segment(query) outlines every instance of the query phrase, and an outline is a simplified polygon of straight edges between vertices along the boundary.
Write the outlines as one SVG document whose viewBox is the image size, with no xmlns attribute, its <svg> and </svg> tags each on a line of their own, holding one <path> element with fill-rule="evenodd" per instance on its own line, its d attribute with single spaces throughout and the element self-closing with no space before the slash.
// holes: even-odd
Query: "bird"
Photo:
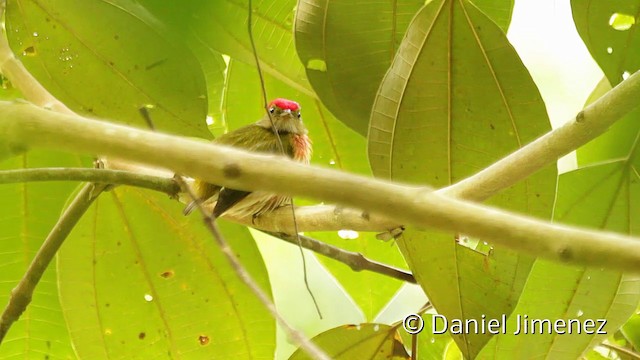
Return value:
<svg viewBox="0 0 640 360">
<path fill-rule="evenodd" d="M 282 155 L 305 164 L 309 164 L 312 153 L 312 143 L 308 135 L 308 131 L 302 120 L 300 105 L 294 101 L 282 98 L 276 98 L 269 103 L 264 116 L 256 122 L 237 129 L 220 136 L 212 141 L 216 144 L 225 145 L 257 153 Z M 215 219 L 226 214 L 236 217 L 246 217 L 251 216 L 253 220 L 263 214 L 290 203 L 290 197 L 275 194 L 263 191 L 243 191 L 205 182 L 199 179 L 195 179 L 193 187 L 196 198 L 205 203 L 215 203 L 212 214 Z M 187 215 L 192 212 L 196 204 L 194 200 L 185 207 L 183 213 Z"/>
</svg>

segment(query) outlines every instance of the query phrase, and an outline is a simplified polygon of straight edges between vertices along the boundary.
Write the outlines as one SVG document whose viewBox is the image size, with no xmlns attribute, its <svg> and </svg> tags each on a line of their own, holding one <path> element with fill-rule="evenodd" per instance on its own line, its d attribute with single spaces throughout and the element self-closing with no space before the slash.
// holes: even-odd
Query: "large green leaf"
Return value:
<svg viewBox="0 0 640 360">
<path fill-rule="evenodd" d="M 0 185 L 0 197 L 2 201 L 0 208 L 0 306 L 3 310 L 8 301 L 11 290 L 17 285 L 40 246 L 57 221 L 67 199 L 76 184 L 57 182 L 44 182 L 40 183 L 12 184 Z M 59 302 L 55 266 L 50 266 L 35 289 L 32 301 L 18 321 L 14 323 L 0 347 L 0 359 L 30 359 L 47 357 L 52 360 L 59 359 L 75 359 Z M 15 157 L 0 163 L 1 170 L 53 166 L 82 166 L 80 159 L 64 153 L 32 151 L 25 155 Z"/>
<path fill-rule="evenodd" d="M 347 325 L 329 330 L 313 338 L 312 341 L 325 351 L 332 359 L 341 360 L 359 359 L 366 360 L 384 360 L 391 359 L 396 360 L 407 359 L 408 355 L 397 332 L 397 327 L 381 324 L 366 323 L 358 325 Z M 299 348 L 289 359 L 294 360 L 312 359 L 309 355 Z"/>
<path fill-rule="evenodd" d="M 574 20 L 577 30 L 591 54 L 603 71 L 612 85 L 617 85 L 626 76 L 640 69 L 640 33 L 637 29 L 640 12 L 640 0 L 613 0 L 605 1 L 583 0 L 572 0 L 571 3 Z"/>
<path fill-rule="evenodd" d="M 629 149 L 634 145 L 637 135 L 640 131 L 640 108 L 636 108 L 614 124 L 608 131 L 578 149 L 576 153 L 578 164 L 580 167 L 587 165 L 605 161 L 623 158 L 629 154 Z M 595 101 L 611 89 L 608 79 L 604 76 L 589 97 L 585 105 L 586 106 Z"/>
<path fill-rule="evenodd" d="M 465 178 L 523 146 L 550 129 L 544 105 L 532 79 L 502 31 L 470 2 L 459 0 L 441 0 L 428 3 L 415 17 L 379 90 L 371 117 L 369 137 L 369 159 L 375 176 L 439 187 L 449 185 Z M 523 287 L 533 259 L 497 247 L 485 254 L 457 245 L 453 234 L 408 229 L 398 243 L 411 268 L 437 310 L 449 318 L 464 319 L 499 316 L 511 312 Z M 491 199 L 493 205 L 545 218 L 550 218 L 555 189 L 556 169 L 550 166 Z M 464 356 L 473 358 L 492 335 L 472 334 L 453 335 Z"/>
<path fill-rule="evenodd" d="M 380 82 L 392 61 L 409 23 L 424 1 L 412 0 L 370 2 L 365 0 L 351 1 L 303 0 L 298 2 L 296 11 L 295 30 L 296 50 L 306 68 L 307 76 L 314 89 L 328 109 L 342 121 L 362 135 L 367 134 L 371 108 Z M 477 0 L 473 1 L 506 32 L 510 21 L 513 4 L 513 0 Z"/>
<path fill-rule="evenodd" d="M 513 9 L 514 5 L 514 0 L 472 0 L 472 2 L 490 18 L 499 26 L 502 31 L 506 33 L 508 29 L 511 22 Z"/>
<path fill-rule="evenodd" d="M 303 120 L 308 128 L 314 147 L 312 163 L 363 174 L 371 174 L 366 159 L 366 145 L 365 140 L 336 119 L 316 100 L 288 86 L 265 73 L 265 86 L 270 97 L 284 97 L 294 99 L 301 104 Z M 255 68 L 233 60 L 229 68 L 224 112 L 228 128 L 233 129 L 255 121 L 264 115 L 259 79 Z M 338 280 L 353 299 L 362 309 L 367 319 L 372 319 L 398 289 L 401 282 L 366 271 L 356 273 L 343 264 L 323 257 L 318 258 Z M 359 252 L 378 261 L 401 267 L 405 265 L 395 244 L 378 241 L 372 234 L 365 233 L 355 234 L 358 238 L 349 240 L 342 239 L 335 233 L 318 233 L 307 234 L 317 239 L 353 251 Z M 316 203 L 298 199 L 295 205 L 307 205 Z"/>
<path fill-rule="evenodd" d="M 272 359 L 275 345 L 275 323 L 262 305 L 238 277 L 217 247 L 198 216 L 183 217 L 178 204 L 162 195 L 131 188 L 119 188 L 101 196 L 73 231 L 59 255 L 58 264 L 61 303 L 76 352 L 82 359 L 143 358 L 166 359 L 220 359 L 237 358 Z M 270 292 L 266 270 L 255 244 L 247 229 L 236 225 L 224 224 L 221 230 L 241 261 L 265 291 Z"/>
<path fill-rule="evenodd" d="M 339 119 L 362 135 L 366 135 L 372 105 L 380 82 L 391 62 L 407 27 L 413 16 L 424 2 L 423 0 L 378 1 L 374 2 L 363 0 L 332 1 L 328 0 L 300 0 L 297 5 L 295 24 L 295 34 L 296 48 L 302 62 L 306 67 L 306 73 L 314 89 L 325 105 Z"/>
<path fill-rule="evenodd" d="M 202 71 L 196 59 L 186 46 L 175 40 L 146 10 L 130 0 L 8 0 L 7 5 L 7 33 L 12 48 L 31 73 L 51 92 L 68 106 L 80 113 L 108 118 L 124 123 L 144 127 L 148 126 L 138 110 L 144 106 L 152 106 L 151 117 L 157 128 L 164 131 L 193 136 L 210 137 L 205 121 L 207 102 L 207 92 Z"/>
<path fill-rule="evenodd" d="M 545 260 L 537 260 L 518 304 L 509 321 L 507 335 L 496 336 L 481 354 L 483 358 L 499 358 L 542 357 L 558 359 L 576 359 L 589 348 L 596 345 L 606 338 L 606 334 L 594 334 L 578 333 L 574 327 L 572 334 L 543 333 L 514 335 L 517 317 L 527 315 L 531 319 L 548 319 L 553 322 L 559 319 L 577 319 L 581 321 L 603 319 L 607 321 L 605 329 L 608 335 L 615 333 L 635 311 L 640 299 L 640 277 L 635 274 L 626 274 L 600 268 L 586 268 L 555 263 Z M 640 210 L 637 206 L 640 202 L 640 178 L 638 174 L 639 160 L 632 157 L 630 161 L 624 160 L 585 168 L 561 175 L 558 188 L 558 195 L 554 219 L 560 222 L 599 228 L 631 234 L 639 234 Z"/>
<path fill-rule="evenodd" d="M 147 0 L 141 2 L 175 31 L 179 32 L 190 44 L 197 43 L 201 46 L 227 55 L 236 60 L 256 66 L 247 26 L 249 1 L 231 0 L 194 0 L 174 2 L 163 2 Z M 306 78 L 303 67 L 295 53 L 292 33 L 295 0 L 272 0 L 270 1 L 253 1 L 252 14 L 253 34 L 262 70 L 303 93 L 313 96 L 314 94 Z"/>
</svg>

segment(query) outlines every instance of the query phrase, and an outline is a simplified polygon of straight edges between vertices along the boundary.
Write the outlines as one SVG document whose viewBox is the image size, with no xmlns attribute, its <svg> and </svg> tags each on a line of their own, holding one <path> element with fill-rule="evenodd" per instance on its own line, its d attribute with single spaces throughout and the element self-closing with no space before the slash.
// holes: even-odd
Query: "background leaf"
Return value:
<svg viewBox="0 0 640 360">
<path fill-rule="evenodd" d="M 506 33 L 511 22 L 514 4 L 514 0 L 472 0 L 473 3 L 486 15 L 495 22 L 502 31 Z"/>
<path fill-rule="evenodd" d="M 413 16 L 424 2 L 419 0 L 382 1 L 372 2 L 363 0 L 351 1 L 303 0 L 298 3 L 296 12 L 295 29 L 296 48 L 313 88 L 328 109 L 338 118 L 361 135 L 366 136 L 371 109 L 379 83 L 391 63 L 407 27 Z"/>
<path fill-rule="evenodd" d="M 608 1 L 572 0 L 571 5 L 577 30 L 591 54 L 603 71 L 612 85 L 616 85 L 631 73 L 640 69 L 640 34 L 637 30 L 637 23 L 640 12 L 640 0 L 614 0 Z"/>
<path fill-rule="evenodd" d="M 579 166 L 584 166 L 601 162 L 623 158 L 629 154 L 629 149 L 633 146 L 637 136 L 640 131 L 640 108 L 636 108 L 614 124 L 603 134 L 576 150 L 576 155 Z M 595 88 L 586 102 L 585 107 L 595 101 L 612 88 L 608 80 L 605 76 Z"/>
<path fill-rule="evenodd" d="M 214 243 L 198 216 L 183 218 L 178 204 L 162 195 L 124 187 L 102 195 L 74 230 L 59 254 L 58 266 L 61 301 L 75 350 L 81 358 L 106 359 L 135 355 L 141 358 L 246 358 L 273 359 L 275 344 L 275 324 L 272 318 L 235 273 Z M 246 228 L 225 223 L 221 230 L 241 261 L 264 290 L 270 292 L 266 271 L 260 255 Z"/>
<path fill-rule="evenodd" d="M 31 73 L 54 95 L 73 110 L 86 115 L 97 116 L 140 127 L 148 127 L 138 110 L 145 105 L 152 106 L 151 115 L 154 123 L 159 130 L 191 136 L 210 137 L 205 121 L 207 98 L 206 88 L 201 68 L 194 56 L 185 46 L 166 35 L 162 27 L 146 10 L 130 0 L 96 1 L 61 0 L 48 1 L 28 0 L 8 0 L 7 5 L 6 24 L 8 37 L 13 50 Z"/>
<path fill-rule="evenodd" d="M 3 204 L 0 208 L 0 285 L 0 302 L 3 308 L 7 304 L 11 290 L 17 285 L 38 249 L 56 222 L 69 195 L 77 184 L 66 182 L 46 182 L 44 183 L 9 184 L 0 185 L 0 196 Z M 35 290 L 32 301 L 18 321 L 13 324 L 0 347 L 0 358 L 5 359 L 47 358 L 52 359 L 75 359 L 58 297 L 55 268 L 52 266 L 47 269 Z M 83 162 L 79 157 L 57 152 L 32 151 L 27 154 L 15 157 L 0 163 L 0 170 L 53 166 L 82 166 Z"/>
<path fill-rule="evenodd" d="M 187 43 L 212 50 L 253 66 L 255 62 L 247 29 L 248 1 L 221 0 L 217 1 L 197 0 L 170 3 L 145 0 L 141 2 L 152 12 L 185 38 Z M 252 18 L 254 38 L 262 70 L 293 88 L 310 96 L 315 96 L 304 74 L 304 68 L 296 56 L 292 31 L 295 0 L 272 0 L 270 1 L 253 1 Z"/>
</svg>

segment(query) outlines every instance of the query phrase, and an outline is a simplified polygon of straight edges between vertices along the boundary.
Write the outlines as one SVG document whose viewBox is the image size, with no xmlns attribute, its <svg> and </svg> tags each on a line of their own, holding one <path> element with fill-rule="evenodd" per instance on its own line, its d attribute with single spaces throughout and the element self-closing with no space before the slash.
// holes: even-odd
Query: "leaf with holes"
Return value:
<svg viewBox="0 0 640 360">
<path fill-rule="evenodd" d="M 640 0 L 616 0 L 604 1 L 582 0 L 572 0 L 571 5 L 575 24 L 579 34 L 593 57 L 602 69 L 611 84 L 615 86 L 631 73 L 640 69 L 640 33 L 637 22 L 640 15 Z"/>
<path fill-rule="evenodd" d="M 96 359 L 126 358 L 134 354 L 141 358 L 171 359 L 182 358 L 272 358 L 275 346 L 275 322 L 259 301 L 240 279 L 215 244 L 198 216 L 186 218 L 182 216 L 180 206 L 163 195 L 125 187 L 120 187 L 101 196 L 76 227 L 59 254 L 58 265 L 61 303 L 75 350 L 81 358 Z M 245 227 L 221 222 L 221 231 L 242 263 L 265 291 L 270 292 L 267 273 L 255 243 Z"/>
<path fill-rule="evenodd" d="M 6 19 L 7 34 L 12 48 L 30 72 L 55 96 L 72 109 L 83 114 L 93 115 L 144 128 L 148 126 L 138 110 L 143 107 L 150 108 L 151 119 L 157 128 L 164 131 L 191 136 L 211 137 L 206 127 L 207 90 L 201 68 L 191 51 L 164 31 L 162 25 L 142 7 L 129 0 L 73 1 L 69 0 L 36 1 L 8 0 Z"/>
</svg>

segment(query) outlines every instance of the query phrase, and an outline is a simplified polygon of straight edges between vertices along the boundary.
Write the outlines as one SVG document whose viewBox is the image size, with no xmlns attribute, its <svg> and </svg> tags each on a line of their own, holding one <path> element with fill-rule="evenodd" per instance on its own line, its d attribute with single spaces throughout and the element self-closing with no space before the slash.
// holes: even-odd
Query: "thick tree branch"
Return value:
<svg viewBox="0 0 640 360">
<path fill-rule="evenodd" d="M 472 176 L 446 188 L 439 190 L 442 194 L 476 201 L 483 200 L 513 185 L 544 167 L 555 162 L 561 157 L 587 143 L 606 131 L 613 124 L 640 104 L 640 71 L 636 73 L 578 113 L 575 118 L 569 121 L 563 126 L 548 133 L 517 151 Z"/>
<path fill-rule="evenodd" d="M 492 239 L 493 243 L 536 256 L 583 265 L 635 271 L 640 270 L 640 239 L 608 232 L 594 231 L 553 224 L 436 194 L 429 189 L 412 187 L 297 163 L 280 157 L 247 153 L 236 149 L 138 129 L 76 116 L 57 113 L 26 104 L 0 103 L 0 144 L 7 148 L 43 147 L 82 153 L 101 154 L 166 168 L 241 190 L 265 190 L 288 195 L 300 195 L 360 208 L 372 213 L 382 214 L 397 222 L 464 233 L 479 238 Z M 622 92 L 628 96 L 640 97 L 640 74 L 634 74 L 626 82 L 636 90 Z"/>
<path fill-rule="evenodd" d="M 93 202 L 105 188 L 106 184 L 93 184 L 89 183 L 84 186 L 61 216 L 57 223 L 52 229 L 36 254 L 21 280 L 18 284 L 12 291 L 8 303 L 0 317 L 0 344 L 11 326 L 20 316 L 31 301 L 33 293 L 37 284 L 53 258 L 64 241 L 82 216 Z"/>
<path fill-rule="evenodd" d="M 313 206 L 296 207 L 296 217 L 298 229 L 302 232 L 319 231 L 337 231 L 345 229 L 360 231 L 370 231 L 381 232 L 390 230 L 399 226 L 398 222 L 385 216 L 378 214 L 367 214 L 360 210 L 333 205 L 317 205 Z M 294 227 L 290 208 L 286 207 L 282 207 L 260 217 L 253 219 L 250 217 L 242 218 L 225 216 L 224 218 L 256 228 L 272 232 L 281 233 L 290 233 Z"/>
</svg>

